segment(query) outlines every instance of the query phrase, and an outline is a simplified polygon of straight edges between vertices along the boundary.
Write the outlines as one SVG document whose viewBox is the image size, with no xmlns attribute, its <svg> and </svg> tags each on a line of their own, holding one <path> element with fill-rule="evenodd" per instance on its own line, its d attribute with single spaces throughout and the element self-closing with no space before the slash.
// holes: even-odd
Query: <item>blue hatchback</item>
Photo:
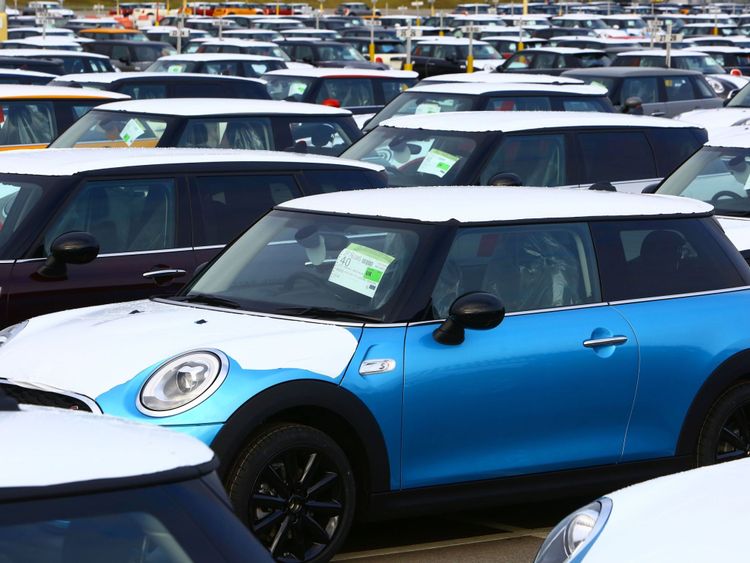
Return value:
<svg viewBox="0 0 750 563">
<path fill-rule="evenodd" d="M 555 491 L 604 491 L 616 484 L 692 466 L 746 456 L 750 450 L 750 331 L 745 327 L 750 299 L 750 268 L 720 230 L 707 203 L 680 198 L 576 190 L 472 188 L 420 188 L 334 193 L 281 203 L 216 258 L 178 297 L 86 308 L 38 317 L 0 332 L 1 388 L 24 401 L 102 412 L 167 426 L 194 435 L 211 445 L 222 461 L 222 477 L 241 518 L 280 561 L 322 561 L 332 557 L 344 541 L 356 511 L 371 516 L 530 498 Z M 440 168 L 439 153 L 422 164 Z"/>
</svg>

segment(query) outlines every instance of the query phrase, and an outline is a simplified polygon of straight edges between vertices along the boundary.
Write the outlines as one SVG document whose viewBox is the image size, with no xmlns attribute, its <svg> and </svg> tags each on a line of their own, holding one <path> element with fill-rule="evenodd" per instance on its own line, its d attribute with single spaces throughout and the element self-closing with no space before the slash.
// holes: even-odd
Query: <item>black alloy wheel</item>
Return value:
<svg viewBox="0 0 750 563">
<path fill-rule="evenodd" d="M 354 478 L 347 459 L 343 452 L 331 438 L 314 428 L 290 424 L 272 428 L 255 439 L 240 456 L 230 476 L 229 493 L 240 517 L 257 538 L 268 548 L 275 560 L 283 562 L 317 562 L 329 560 L 341 546 L 350 527 L 354 511 Z"/>
<path fill-rule="evenodd" d="M 750 457 L 750 384 L 742 383 L 730 389 L 716 401 L 705 420 L 698 443 L 697 460 L 699 466 L 725 462 Z"/>
</svg>

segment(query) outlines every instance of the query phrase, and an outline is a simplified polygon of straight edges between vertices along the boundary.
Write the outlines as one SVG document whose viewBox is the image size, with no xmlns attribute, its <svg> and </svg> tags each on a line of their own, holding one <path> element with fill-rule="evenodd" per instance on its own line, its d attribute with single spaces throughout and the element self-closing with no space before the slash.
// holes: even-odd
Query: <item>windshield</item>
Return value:
<svg viewBox="0 0 750 563">
<path fill-rule="evenodd" d="M 307 91 L 316 79 L 310 78 L 274 75 L 264 75 L 262 78 L 267 81 L 267 89 L 270 96 L 273 100 L 303 101 Z"/>
<path fill-rule="evenodd" d="M 744 87 L 727 103 L 727 107 L 750 107 L 750 88 Z"/>
<path fill-rule="evenodd" d="M 11 176 L 1 176 L 0 181 L 0 259 L 11 259 L 16 257 L 8 255 L 8 247 L 13 238 L 14 234 L 20 231 L 21 227 L 26 225 L 25 221 L 40 200 L 43 192 L 41 185 L 26 181 L 17 181 Z"/>
<path fill-rule="evenodd" d="M 289 212 L 276 210 L 264 217 L 231 246 L 175 300 L 201 302 L 261 312 L 347 320 L 385 320 L 415 264 L 418 247 L 424 243 L 424 233 L 434 227 L 426 225 L 351 217 Z"/>
<path fill-rule="evenodd" d="M 354 61 L 365 61 L 366 59 L 353 47 L 349 45 L 322 45 L 317 48 L 318 60 L 323 61 L 345 60 Z"/>
<path fill-rule="evenodd" d="M 485 60 L 490 59 L 501 59 L 502 57 L 492 45 L 475 44 L 473 47 L 473 55 L 474 59 L 481 59 Z M 465 60 L 468 56 L 469 52 L 468 46 L 459 46 L 460 57 Z"/>
<path fill-rule="evenodd" d="M 251 46 L 243 47 L 241 51 L 245 54 L 248 54 L 260 56 L 274 57 L 282 59 L 285 61 L 291 61 L 291 59 L 287 53 L 279 46 L 264 46 Z"/>
<path fill-rule="evenodd" d="M 478 97 L 469 95 L 453 94 L 407 92 L 401 94 L 385 107 L 371 120 L 367 123 L 363 130 L 369 131 L 386 119 L 394 116 L 463 111 L 469 111 L 474 109 L 474 104 Z"/>
<path fill-rule="evenodd" d="M 750 216 L 750 149 L 743 148 L 703 147 L 667 178 L 659 189 L 657 193 L 695 198 L 711 204 L 715 207 L 717 214 Z"/>
<path fill-rule="evenodd" d="M 156 147 L 168 126 L 175 122 L 175 118 L 171 117 L 135 114 L 123 112 L 116 112 L 92 110 L 77 121 L 50 145 L 50 148 L 119 147 L 130 147 L 149 148 Z"/>
<path fill-rule="evenodd" d="M 161 60 L 157 60 L 147 68 L 147 72 L 158 72 L 187 73 L 197 72 L 196 71 L 198 64 L 197 62 L 189 61 Z"/>
<path fill-rule="evenodd" d="M 406 129 L 381 126 L 370 132 L 340 156 L 381 165 L 386 168 L 389 186 L 449 185 L 462 181 L 459 177 L 462 170 L 483 137 L 483 133 L 476 133 Z"/>
<path fill-rule="evenodd" d="M 695 56 L 686 56 L 674 57 L 672 60 L 672 67 L 687 70 L 694 70 L 699 71 L 705 74 L 723 74 L 726 72 L 713 57 L 697 55 Z"/>
</svg>

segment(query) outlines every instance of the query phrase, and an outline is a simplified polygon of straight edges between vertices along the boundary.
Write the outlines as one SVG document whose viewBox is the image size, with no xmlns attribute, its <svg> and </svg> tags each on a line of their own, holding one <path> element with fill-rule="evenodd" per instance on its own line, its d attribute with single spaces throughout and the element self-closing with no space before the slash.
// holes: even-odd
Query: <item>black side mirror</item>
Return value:
<svg viewBox="0 0 750 563">
<path fill-rule="evenodd" d="M 610 182 L 600 181 L 601 182 L 596 182 L 590 185 L 588 189 L 598 191 L 606 191 L 615 192 L 617 191 L 614 185 Z"/>
<path fill-rule="evenodd" d="M 642 193 L 647 194 L 652 194 L 656 193 L 660 185 L 660 182 L 656 182 L 649 185 L 645 187 L 642 191 Z"/>
<path fill-rule="evenodd" d="M 433 333 L 433 338 L 439 343 L 449 345 L 457 345 L 463 343 L 465 336 L 465 329 L 484 330 L 495 328 L 501 323 L 505 315 L 505 309 L 501 301 L 492 294 L 484 292 L 470 292 L 457 298 L 450 307 L 448 318 Z"/>
<path fill-rule="evenodd" d="M 492 176 L 489 181 L 489 185 L 494 186 L 521 186 L 523 183 L 521 178 L 517 174 L 510 172 L 502 172 Z"/>
<path fill-rule="evenodd" d="M 626 99 L 621 109 L 622 113 L 637 115 L 643 115 L 642 98 L 635 96 L 631 96 Z"/>
<path fill-rule="evenodd" d="M 43 278 L 53 280 L 61 280 L 67 278 L 66 264 L 85 264 L 94 260 L 98 255 L 100 248 L 98 243 L 94 236 L 87 232 L 72 231 L 61 235 L 52 242 L 49 255 L 44 265 L 42 265 L 36 273 Z"/>
</svg>

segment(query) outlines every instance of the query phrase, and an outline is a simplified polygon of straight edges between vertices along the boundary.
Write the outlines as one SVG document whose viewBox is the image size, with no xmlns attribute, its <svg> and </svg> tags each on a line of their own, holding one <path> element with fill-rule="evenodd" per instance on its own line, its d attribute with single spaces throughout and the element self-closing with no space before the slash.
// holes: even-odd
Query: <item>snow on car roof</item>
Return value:
<svg viewBox="0 0 750 563">
<path fill-rule="evenodd" d="M 266 73 L 262 76 L 285 76 L 300 77 L 323 78 L 329 78 L 351 76 L 381 78 L 415 78 L 419 75 L 413 71 L 383 70 L 378 70 L 347 68 L 303 68 L 301 69 L 286 69 L 274 70 Z"/>
<path fill-rule="evenodd" d="M 108 56 L 82 51 L 73 51 L 53 49 L 41 49 L 27 48 L 20 49 L 0 49 L 0 57 L 39 57 L 41 56 L 49 58 L 68 57 L 79 57 L 100 59 L 109 60 Z"/>
<path fill-rule="evenodd" d="M 359 190 L 304 197 L 281 204 L 279 208 L 434 222 L 456 220 L 463 223 L 601 217 L 709 214 L 713 207 L 701 201 L 675 196 L 648 195 L 575 189 L 512 187 L 454 187 L 420 187 Z"/>
<path fill-rule="evenodd" d="M 608 91 L 605 87 L 598 85 L 558 84 L 499 83 L 439 83 L 420 85 L 411 88 L 406 92 L 417 92 L 476 95 L 489 94 L 495 92 L 534 92 L 560 94 L 595 95 L 599 96 L 606 95 Z"/>
<path fill-rule="evenodd" d="M 200 441 L 189 436 L 153 425 L 146 425 L 108 416 L 53 408 L 35 407 L 24 405 L 17 411 L 0 411 L 0 425 L 3 429 L 3 469 L 0 475 L 0 499 L 4 489 L 51 486 L 97 480 L 136 477 L 207 464 L 215 458 L 213 452 Z"/>
<path fill-rule="evenodd" d="M 194 98 L 176 98 L 174 99 L 147 99 L 110 103 L 98 106 L 97 110 L 134 112 L 139 113 L 184 116 L 210 116 L 214 115 L 253 114 L 306 115 L 346 116 L 352 114 L 348 110 L 315 104 L 272 100 L 253 100 L 212 98 L 208 99 Z"/>
<path fill-rule="evenodd" d="M 541 74 L 509 73 L 479 72 L 472 73 L 456 73 L 437 75 L 420 80 L 419 85 L 426 85 L 432 83 L 446 83 L 450 82 L 455 83 L 476 83 L 480 82 L 493 83 L 530 83 L 539 84 L 544 83 L 555 84 L 582 84 L 583 81 L 573 78 Z"/>
<path fill-rule="evenodd" d="M 262 61 L 266 61 L 270 60 L 277 61 L 283 61 L 283 59 L 277 57 L 247 54 L 227 53 L 194 53 L 190 54 L 185 54 L 171 55 L 160 57 L 157 61 L 223 61 L 229 60 Z M 265 42 L 252 42 L 253 45 L 260 46 L 264 46 Z M 273 46 L 278 46 L 275 44 L 267 44 Z M 248 40 L 244 42 L 250 44 Z"/>
<path fill-rule="evenodd" d="M 115 81 L 130 78 L 134 78 L 159 77 L 171 80 L 178 80 L 192 78 L 219 80 L 240 80 L 249 81 L 265 85 L 265 81 L 255 78 L 242 77 L 236 76 L 212 75 L 199 73 L 151 72 L 134 72 L 105 72 L 77 73 L 58 76 L 54 76 L 54 82 L 69 82 L 109 84 Z"/>
<path fill-rule="evenodd" d="M 510 132 L 524 130 L 573 127 L 623 126 L 668 128 L 679 127 L 696 127 L 695 125 L 664 118 L 600 112 L 498 112 L 472 111 L 401 116 L 391 118 L 382 122 L 378 127 L 391 127 L 407 129 L 420 129 L 440 131 L 478 132 L 495 131 Z"/>
<path fill-rule="evenodd" d="M 61 98 L 94 99 L 125 100 L 129 99 L 129 96 L 119 93 L 105 91 L 59 86 L 37 85 L 10 85 L 0 85 L 0 98 L 5 99 L 22 99 Z"/>
<path fill-rule="evenodd" d="M 158 148 L 90 148 L 64 149 L 58 149 L 6 151 L 0 154 L 0 169 L 3 173 L 16 174 L 30 174 L 46 176 L 67 176 L 84 172 L 140 166 L 153 166 L 173 164 L 187 164 L 228 162 L 258 162 L 288 164 L 324 164 L 341 165 L 377 171 L 382 171 L 383 167 L 358 161 L 326 156 L 289 152 L 259 151 L 228 149 Z"/>
</svg>

